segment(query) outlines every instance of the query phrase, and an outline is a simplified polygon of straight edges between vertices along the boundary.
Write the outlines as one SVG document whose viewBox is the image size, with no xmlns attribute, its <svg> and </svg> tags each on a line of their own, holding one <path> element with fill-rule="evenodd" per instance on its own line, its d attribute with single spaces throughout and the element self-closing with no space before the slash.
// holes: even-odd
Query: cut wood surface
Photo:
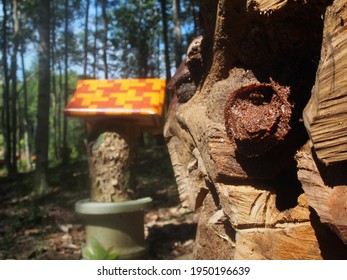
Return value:
<svg viewBox="0 0 347 280">
<path fill-rule="evenodd" d="M 318 158 L 327 165 L 330 164 L 347 160 L 347 61 L 347 9 L 345 0 L 335 0 L 333 4 L 328 8 L 325 14 L 323 38 L 320 62 L 316 77 L 316 81 L 312 91 L 312 96 L 304 111 L 304 118 L 305 124 L 313 142 Z"/>
<path fill-rule="evenodd" d="M 344 243 L 347 244 L 347 175 L 345 166 L 337 166 L 332 171 L 330 167 L 320 166 L 320 171 L 318 167 L 319 164 L 312 153 L 312 143 L 309 142 L 299 151 L 296 157 L 298 164 L 298 177 L 301 182 L 309 204 L 319 215 L 321 222 L 328 224 L 330 228 L 334 230 Z"/>
<path fill-rule="evenodd" d="M 263 12 L 268 12 L 282 8 L 283 6 L 287 4 L 288 0 L 250 0 L 252 1 L 248 1 L 248 8 L 252 8 L 251 7 L 255 10 L 256 10 Z"/>
</svg>

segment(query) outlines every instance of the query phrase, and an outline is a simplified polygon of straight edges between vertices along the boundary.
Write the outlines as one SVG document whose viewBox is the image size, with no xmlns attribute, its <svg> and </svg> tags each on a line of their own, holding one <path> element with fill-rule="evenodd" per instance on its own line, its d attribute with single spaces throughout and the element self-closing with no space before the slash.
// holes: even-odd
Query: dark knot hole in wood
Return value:
<svg viewBox="0 0 347 280">
<path fill-rule="evenodd" d="M 290 92 L 289 88 L 281 86 L 271 80 L 271 83 L 263 83 L 247 85 L 231 92 L 225 106 L 224 115 L 227 135 L 236 143 L 238 151 L 245 156 L 250 157 L 261 156 L 273 148 L 281 141 L 283 141 L 290 129 L 289 123 L 292 112 L 292 106 L 288 100 Z"/>
</svg>

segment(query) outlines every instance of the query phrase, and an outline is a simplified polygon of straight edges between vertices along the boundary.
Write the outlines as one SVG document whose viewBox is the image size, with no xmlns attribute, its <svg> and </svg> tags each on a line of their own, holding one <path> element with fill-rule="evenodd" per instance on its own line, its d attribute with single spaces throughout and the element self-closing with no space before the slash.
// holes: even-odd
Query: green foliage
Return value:
<svg viewBox="0 0 347 280">
<path fill-rule="evenodd" d="M 4 139 L 3 135 L 0 134 L 0 146 L 1 148 L 4 144 Z M 1 151 L 1 150 L 0 149 L 0 151 Z M 1 154 L 1 153 L 0 152 L 0 154 Z"/>
<path fill-rule="evenodd" d="M 113 252 L 112 253 L 112 248 L 106 249 L 102 246 L 102 245 L 96 238 L 92 238 L 91 244 L 91 248 L 83 248 L 82 251 L 83 258 L 87 260 L 114 260 L 119 258 L 118 254 Z"/>
</svg>

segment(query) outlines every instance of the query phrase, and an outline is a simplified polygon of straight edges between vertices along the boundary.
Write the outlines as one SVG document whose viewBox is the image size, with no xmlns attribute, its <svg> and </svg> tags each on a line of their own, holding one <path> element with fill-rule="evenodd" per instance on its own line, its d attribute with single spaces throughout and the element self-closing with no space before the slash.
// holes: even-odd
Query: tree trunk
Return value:
<svg viewBox="0 0 347 280">
<path fill-rule="evenodd" d="M 11 134 L 10 111 L 10 81 L 8 69 L 8 62 L 7 58 L 8 46 L 8 24 L 7 5 L 7 1 L 3 0 L 2 3 L 3 10 L 2 41 L 2 54 L 3 74 L 4 78 L 3 85 L 3 114 L 2 118 L 3 122 L 3 131 L 5 143 L 5 165 L 9 176 L 10 175 L 11 165 Z"/>
<path fill-rule="evenodd" d="M 169 47 L 168 42 L 168 32 L 167 21 L 166 4 L 166 0 L 162 0 L 160 1 L 161 7 L 162 17 L 163 31 L 164 51 L 165 61 L 166 79 L 167 83 L 169 81 L 171 77 L 170 64 Z"/>
<path fill-rule="evenodd" d="M 17 57 L 19 45 L 19 17 L 18 4 L 16 0 L 12 0 L 13 18 L 13 49 L 11 59 L 11 112 L 12 116 L 11 127 L 11 134 L 12 132 L 11 143 L 12 148 L 11 151 L 11 157 L 10 174 L 16 175 L 17 171 L 17 132 L 18 134 L 17 127 L 17 101 L 18 97 L 17 86 L 17 70 L 18 66 L 17 61 Z"/>
<path fill-rule="evenodd" d="M 25 153 L 26 165 L 28 170 L 31 170 L 31 151 L 29 139 L 31 138 L 30 131 L 29 127 L 30 127 L 29 121 L 28 108 L 28 99 L 26 75 L 25 71 L 26 71 L 24 55 L 24 43 L 22 39 L 21 44 L 21 64 L 22 68 L 23 88 L 24 105 L 23 114 L 23 123 L 24 137 Z"/>
<path fill-rule="evenodd" d="M 171 67 L 169 51 L 168 34 L 168 28 L 166 6 L 166 0 L 162 0 L 160 1 L 161 7 L 162 17 L 163 31 L 164 51 L 165 63 L 166 83 L 167 85 L 171 77 Z M 172 96 L 171 97 L 171 92 L 167 91 L 166 92 L 165 104 L 164 107 L 165 111 L 167 111 L 169 107 L 169 104 L 171 100 Z"/>
<path fill-rule="evenodd" d="M 104 78 L 107 79 L 108 79 L 108 66 L 107 53 L 108 35 L 108 18 L 106 10 L 107 10 L 107 0 L 103 0 L 101 1 L 102 7 L 102 13 L 104 26 L 103 43 L 103 54 L 104 72 Z"/>
<path fill-rule="evenodd" d="M 98 32 L 98 2 L 99 1 L 95 0 L 95 26 L 94 35 L 93 52 L 93 59 L 94 57 L 93 66 L 93 77 L 96 78 L 97 74 L 97 50 Z"/>
<path fill-rule="evenodd" d="M 83 74 L 86 78 L 87 74 L 88 56 L 88 35 L 89 31 L 88 27 L 89 19 L 89 12 L 90 0 L 86 0 L 86 5 L 85 18 L 84 37 L 84 50 L 83 69 Z"/>
<path fill-rule="evenodd" d="M 57 92 L 56 77 L 54 73 L 54 67 L 51 68 L 52 73 L 53 73 L 51 77 L 52 83 L 52 99 L 51 104 L 52 102 L 52 106 L 51 110 L 54 112 L 53 119 L 53 134 L 51 138 L 53 142 L 54 154 L 56 160 L 60 160 L 60 148 L 58 144 L 58 139 L 59 135 L 58 128 L 59 130 L 58 123 L 58 119 L 57 121 L 59 109 L 58 108 Z M 54 59 L 52 59 L 52 64 L 54 63 Z M 53 52 L 53 49 L 50 50 Z"/>
<path fill-rule="evenodd" d="M 57 120 L 58 134 L 57 139 L 58 137 L 58 142 L 57 144 L 59 148 L 59 156 L 61 156 L 61 155 L 60 151 L 62 143 L 62 118 L 64 118 L 64 117 L 62 113 L 62 106 L 61 104 L 63 100 L 63 93 L 64 89 L 63 82 L 63 69 L 62 64 L 60 60 L 58 60 L 58 64 L 59 82 L 59 88 L 57 96 Z"/>
<path fill-rule="evenodd" d="M 190 7 L 193 20 L 194 26 L 194 35 L 196 36 L 200 34 L 201 32 L 201 30 L 199 30 L 198 20 L 198 15 L 196 11 L 196 2 L 193 0 L 188 1 L 190 2 Z"/>
<path fill-rule="evenodd" d="M 182 37 L 181 30 L 180 17 L 179 19 L 180 13 L 180 0 L 173 0 L 172 3 L 172 14 L 174 26 L 175 49 L 175 61 L 176 67 L 177 69 L 180 65 L 182 61 L 183 50 L 182 45 Z"/>
<path fill-rule="evenodd" d="M 55 6 L 53 2 L 53 6 L 51 14 L 51 20 L 52 24 L 51 28 L 52 32 L 51 57 L 51 70 L 52 76 L 51 74 L 52 86 L 52 99 L 53 97 L 52 104 L 52 111 L 54 112 L 53 117 L 53 139 L 54 153 L 56 160 L 60 159 L 60 151 L 59 138 L 60 136 L 58 122 L 59 114 L 58 103 L 59 105 L 58 98 L 56 78 L 55 68 L 56 66 L 56 51 L 55 53 L 56 45 L 56 21 Z"/>
<path fill-rule="evenodd" d="M 201 1 L 201 26 L 205 33 L 193 41 L 187 50 L 187 57 L 168 85 L 174 93 L 164 130 L 182 202 L 185 206 L 200 212 L 194 259 L 314 259 L 347 258 L 345 237 L 347 216 L 344 208 L 347 200 L 345 190 L 347 181 L 342 170 L 335 171 L 323 169 L 311 152 L 303 147 L 309 139 L 302 118 L 302 113 L 310 97 L 318 66 L 323 34 L 323 22 L 321 18 L 330 2 L 310 3 L 269 0 L 265 1 L 255 0 L 246 3 L 235 1 L 221 0 L 217 1 Z M 326 172 L 334 174 L 337 181 L 330 182 Z"/>
<path fill-rule="evenodd" d="M 69 1 L 65 0 L 65 40 L 64 61 L 64 67 L 65 65 L 64 72 L 64 104 L 65 106 L 68 102 L 68 94 L 69 89 L 68 80 L 68 68 L 69 46 Z M 64 116 L 63 119 L 63 125 L 62 146 L 62 152 L 61 150 L 62 162 L 65 166 L 69 160 L 70 153 L 69 152 L 67 140 L 68 128 L 68 121 L 66 116 Z"/>
<path fill-rule="evenodd" d="M 144 26 L 141 26 L 141 22 L 145 21 L 145 18 L 143 10 L 143 1 L 139 1 L 138 6 L 137 20 L 139 31 L 136 42 L 137 67 L 137 71 L 135 72 L 137 76 L 143 78 L 147 78 L 149 70 L 148 67 L 150 48 L 148 41 L 148 39 L 145 28 Z"/>
<path fill-rule="evenodd" d="M 20 42 L 21 48 L 20 54 L 21 62 L 23 85 L 23 97 L 24 101 L 23 108 L 23 127 L 24 147 L 25 155 L 26 167 L 27 171 L 32 169 L 31 162 L 31 153 L 30 140 L 32 136 L 30 132 L 30 121 L 28 113 L 28 103 L 27 80 L 26 74 L 25 59 L 25 48 L 24 44 L 23 31 L 22 27 L 23 23 L 21 19 L 19 21 Z"/>
<path fill-rule="evenodd" d="M 36 143 L 36 168 L 35 175 L 34 194 L 40 195 L 46 192 L 48 187 L 47 179 L 48 159 L 49 137 L 49 123 L 50 101 L 50 26 L 50 0 L 39 0 L 38 5 L 38 12 L 39 20 L 38 24 L 39 34 L 39 82 L 38 111 L 37 120 Z"/>
</svg>

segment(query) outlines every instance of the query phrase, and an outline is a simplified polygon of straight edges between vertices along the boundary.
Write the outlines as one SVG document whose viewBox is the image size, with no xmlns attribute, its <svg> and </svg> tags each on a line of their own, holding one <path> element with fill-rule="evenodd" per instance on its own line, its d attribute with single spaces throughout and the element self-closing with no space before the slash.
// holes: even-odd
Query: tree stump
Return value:
<svg viewBox="0 0 347 280">
<path fill-rule="evenodd" d="M 171 102 L 164 131 L 175 174 L 182 204 L 200 213 L 194 258 L 199 259 L 314 259 L 347 258 L 347 248 L 345 240 L 346 202 L 346 177 L 341 175 L 340 180 L 332 185 L 324 181 L 328 178 L 321 171 L 319 162 L 304 145 L 310 140 L 301 115 L 310 97 L 320 59 L 324 23 L 322 18 L 332 1 L 303 1 L 269 0 L 236 1 L 220 0 L 216 1 L 201 1 L 201 28 L 205 32 L 188 49 L 186 59 L 167 86 L 175 94 Z M 317 200 L 318 192 L 322 197 Z"/>
</svg>

